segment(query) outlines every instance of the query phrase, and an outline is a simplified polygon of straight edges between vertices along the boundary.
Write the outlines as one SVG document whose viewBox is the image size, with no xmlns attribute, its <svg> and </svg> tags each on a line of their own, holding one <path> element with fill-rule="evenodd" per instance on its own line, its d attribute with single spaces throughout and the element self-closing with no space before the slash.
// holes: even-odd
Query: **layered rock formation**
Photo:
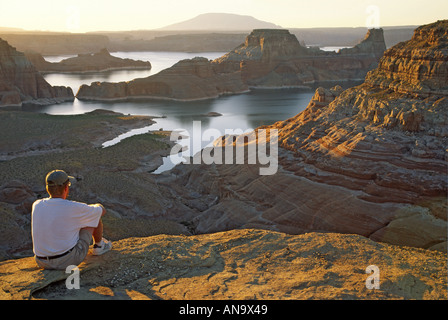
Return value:
<svg viewBox="0 0 448 320">
<path fill-rule="evenodd" d="M 448 106 L 445 71 L 448 55 L 447 20 L 417 28 L 413 39 L 388 50 L 376 70 L 369 73 L 364 84 L 344 91 L 339 86 L 331 89 L 319 88 L 306 109 L 296 116 L 263 129 L 277 129 L 279 134 L 279 168 L 275 175 L 259 176 L 259 165 L 249 165 L 247 159 L 243 165 L 183 165 L 173 171 L 177 177 L 160 177 L 161 181 L 177 181 L 170 185 L 178 194 L 197 194 L 184 200 L 196 210 L 189 217 L 195 231 L 203 233 L 239 228 L 257 227 L 291 233 L 300 233 L 312 231 L 325 231 L 361 234 L 374 240 L 445 251 L 447 246 L 447 178 Z M 421 65 L 430 66 L 424 76 L 417 77 L 413 74 L 401 70 L 421 70 Z M 173 219 L 182 213 L 173 211 Z M 228 139 L 223 142 L 228 145 L 232 140 Z"/>
<path fill-rule="evenodd" d="M 50 86 L 23 53 L 19 52 L 5 41 L 0 39 L 0 106 L 19 106 L 23 103 L 49 104 L 73 100 L 74 98 L 72 90 L 68 87 L 56 86 Z"/>
<path fill-rule="evenodd" d="M 303 86 L 315 82 L 337 80 L 356 80 L 363 79 L 368 71 L 374 68 L 386 48 L 382 29 L 373 29 L 369 30 L 364 40 L 353 48 L 340 50 L 339 52 L 328 52 L 313 48 L 306 48 L 299 43 L 296 37 L 285 30 L 261 30 L 253 31 L 246 39 L 245 43 L 217 60 L 224 70 L 233 69 L 241 69 L 243 80 L 250 86 L 263 87 Z"/>
<path fill-rule="evenodd" d="M 296 37 L 287 30 L 270 30 L 259 29 L 248 35 L 244 44 L 220 58 L 210 61 L 203 58 L 182 61 L 168 69 L 147 78 L 134 80 L 128 83 L 93 83 L 89 86 L 82 86 L 76 95 L 80 99 L 91 99 L 95 100 L 112 99 L 143 98 L 156 98 L 182 100 L 196 100 L 216 97 L 223 94 L 235 94 L 247 91 L 249 87 L 296 87 L 311 86 L 320 81 L 347 80 L 358 80 L 364 78 L 367 72 L 375 67 L 385 48 L 382 28 L 369 30 L 365 39 L 355 47 L 337 53 L 311 49 L 301 46 Z"/>
<path fill-rule="evenodd" d="M 148 61 L 144 61 L 128 59 L 124 59 L 113 56 L 109 53 L 107 49 L 103 49 L 98 52 L 93 54 L 80 54 L 76 57 L 65 59 L 57 63 L 52 63 L 45 60 L 39 53 L 31 52 L 24 53 L 27 57 L 41 73 L 48 73 L 55 72 L 68 73 L 72 72 L 76 73 L 83 72 L 95 72 L 115 70 L 140 69 L 151 69 L 151 63 Z"/>
<path fill-rule="evenodd" d="M 183 100 L 196 100 L 210 98 L 214 98 L 224 94 L 245 92 L 249 88 L 242 82 L 239 72 L 218 73 L 214 64 L 205 58 L 198 57 L 193 59 L 188 59 L 180 61 L 170 68 L 163 70 L 157 74 L 146 78 L 136 79 L 126 82 L 115 83 L 103 82 L 95 82 L 90 85 L 82 85 L 76 95 L 78 99 L 99 100 L 140 99 L 156 98 L 160 99 Z"/>
<path fill-rule="evenodd" d="M 448 22 L 445 20 L 437 23 L 420 27 L 415 31 L 414 35 L 410 41 L 400 43 L 395 46 L 386 52 L 380 62 L 379 67 L 366 78 L 366 82 L 374 86 L 384 89 L 390 89 L 398 93 L 413 94 L 417 97 L 444 96 L 448 96 L 448 55 L 447 50 L 448 27 L 447 29 Z"/>
</svg>

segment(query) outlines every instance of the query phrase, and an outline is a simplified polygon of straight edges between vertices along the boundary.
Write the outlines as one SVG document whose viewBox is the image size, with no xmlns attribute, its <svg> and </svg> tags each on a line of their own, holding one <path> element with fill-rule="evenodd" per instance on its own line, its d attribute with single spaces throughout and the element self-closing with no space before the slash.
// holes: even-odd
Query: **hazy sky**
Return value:
<svg viewBox="0 0 448 320">
<path fill-rule="evenodd" d="M 0 0 L 0 26 L 21 28 L 29 30 L 43 30 L 80 32 L 104 30 L 121 30 L 154 29 L 189 19 L 203 13 L 218 12 L 250 15 L 258 19 L 274 23 L 286 28 L 319 27 L 357 27 L 362 26 L 421 25 L 448 18 L 448 0 L 345 0 L 341 1 L 329 0 L 316 0 L 312 1 L 294 0 L 121 0 L 77 0 Z"/>
</svg>

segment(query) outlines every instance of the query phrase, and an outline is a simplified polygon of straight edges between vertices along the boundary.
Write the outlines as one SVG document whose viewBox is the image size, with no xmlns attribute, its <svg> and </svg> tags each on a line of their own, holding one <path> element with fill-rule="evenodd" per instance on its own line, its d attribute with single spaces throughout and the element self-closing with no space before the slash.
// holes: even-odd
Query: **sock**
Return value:
<svg viewBox="0 0 448 320">
<path fill-rule="evenodd" d="M 104 243 L 102 239 L 100 242 L 94 244 L 95 247 L 102 247 Z"/>
</svg>

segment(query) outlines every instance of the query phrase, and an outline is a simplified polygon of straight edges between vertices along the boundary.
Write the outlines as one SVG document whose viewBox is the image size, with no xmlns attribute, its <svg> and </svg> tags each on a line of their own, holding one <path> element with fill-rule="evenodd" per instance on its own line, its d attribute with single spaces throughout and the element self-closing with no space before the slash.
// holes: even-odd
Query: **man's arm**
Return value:
<svg viewBox="0 0 448 320">
<path fill-rule="evenodd" d="M 101 216 L 104 216 L 106 214 L 106 210 L 104 206 L 101 204 L 97 203 L 96 206 L 98 206 L 102 208 L 102 212 Z"/>
</svg>

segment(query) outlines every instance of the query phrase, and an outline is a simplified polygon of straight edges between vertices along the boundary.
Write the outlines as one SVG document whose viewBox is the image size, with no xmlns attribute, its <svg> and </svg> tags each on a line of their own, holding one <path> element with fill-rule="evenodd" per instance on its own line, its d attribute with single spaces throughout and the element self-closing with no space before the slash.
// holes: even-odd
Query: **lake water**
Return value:
<svg viewBox="0 0 448 320">
<path fill-rule="evenodd" d="M 277 90 L 254 90 L 248 93 L 192 102 L 181 102 L 154 100 L 140 101 L 101 102 L 83 101 L 76 99 L 72 102 L 38 108 L 38 112 L 44 112 L 50 114 L 80 114 L 97 109 L 105 109 L 128 114 L 164 117 L 155 119 L 156 124 L 144 128 L 131 131 L 104 145 L 106 147 L 113 144 L 130 135 L 143 133 L 153 130 L 177 130 L 192 134 L 194 121 L 199 121 L 202 132 L 208 129 L 217 129 L 224 135 L 226 130 L 234 130 L 239 129 L 243 131 L 253 129 L 259 126 L 272 124 L 278 121 L 287 119 L 304 110 L 314 93 L 314 90 L 294 89 L 279 89 Z M 171 66 L 180 60 L 201 56 L 212 60 L 221 56 L 225 53 L 143 52 L 116 52 L 112 55 L 119 57 L 150 61 L 152 65 L 152 70 L 113 71 L 97 73 L 69 74 L 48 74 L 43 77 L 52 85 L 59 85 L 70 86 L 76 95 L 79 86 L 96 81 L 121 82 L 149 76 Z M 169 169 L 175 165 L 170 158 L 165 158 L 165 163 L 156 173 Z M 68 57 L 62 56 L 60 57 L 45 57 L 49 61 L 56 62 Z M 204 116 L 210 112 L 217 112 L 223 116 L 213 117 Z M 203 140 L 202 147 L 206 146 L 209 142 Z"/>
</svg>

